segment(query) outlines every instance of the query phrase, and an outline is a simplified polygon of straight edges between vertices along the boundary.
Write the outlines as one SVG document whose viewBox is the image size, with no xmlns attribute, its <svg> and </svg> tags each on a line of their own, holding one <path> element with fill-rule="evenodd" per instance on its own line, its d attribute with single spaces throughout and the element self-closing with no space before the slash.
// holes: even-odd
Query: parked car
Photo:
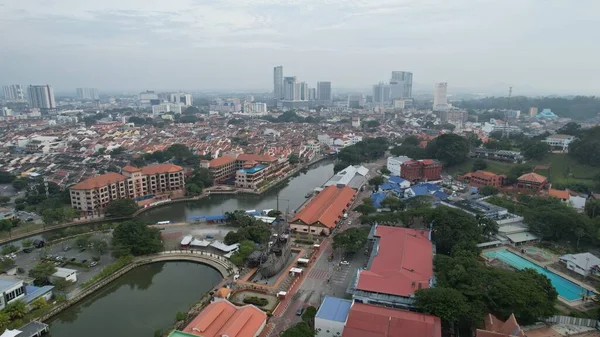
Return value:
<svg viewBox="0 0 600 337">
<path fill-rule="evenodd" d="M 340 265 L 348 265 L 351 264 L 347 261 L 342 261 L 341 260 Z"/>
<path fill-rule="evenodd" d="M 33 246 L 36 248 L 40 248 L 44 247 L 45 243 L 44 240 L 37 239 L 33 241 Z"/>
<path fill-rule="evenodd" d="M 90 263 L 90 267 L 95 267 L 98 263 L 99 262 L 94 261 Z"/>
<path fill-rule="evenodd" d="M 24 248 L 23 251 L 25 253 L 30 253 L 32 252 L 32 248 Z"/>
<path fill-rule="evenodd" d="M 73 257 L 73 258 L 70 259 L 71 262 L 73 262 L 77 259 Z"/>
<path fill-rule="evenodd" d="M 63 248 L 63 252 L 64 250 L 65 252 L 70 250 L 72 248 L 70 246 L 66 246 Z"/>
<path fill-rule="evenodd" d="M 304 311 L 304 309 L 305 308 L 302 307 L 298 308 L 298 309 L 296 313 L 297 316 L 301 316 Z"/>
<path fill-rule="evenodd" d="M 87 261 L 88 260 L 84 259 L 80 262 L 82 263 L 86 263 Z"/>
</svg>

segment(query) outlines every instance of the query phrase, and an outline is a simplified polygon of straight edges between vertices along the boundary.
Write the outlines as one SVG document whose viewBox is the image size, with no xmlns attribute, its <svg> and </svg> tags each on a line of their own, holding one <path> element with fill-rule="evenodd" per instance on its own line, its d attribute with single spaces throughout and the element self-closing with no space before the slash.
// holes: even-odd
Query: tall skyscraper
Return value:
<svg viewBox="0 0 600 337">
<path fill-rule="evenodd" d="M 309 99 L 310 101 L 314 101 L 316 98 L 317 97 L 316 92 L 316 88 L 309 88 Z"/>
<path fill-rule="evenodd" d="M 28 88 L 28 96 L 30 107 L 34 108 L 38 108 L 41 110 L 52 110 L 56 109 L 56 105 L 53 88 L 48 85 L 30 85 Z"/>
<path fill-rule="evenodd" d="M 22 85 L 12 85 L 4 86 L 3 88 L 3 92 L 5 100 L 10 101 L 24 101 L 25 96 L 24 93 L 24 89 Z"/>
<path fill-rule="evenodd" d="M 322 101 L 332 101 L 331 82 L 325 81 L 323 82 L 317 82 L 317 100 Z"/>
<path fill-rule="evenodd" d="M 413 75 L 411 72 L 399 71 L 392 71 L 392 76 L 390 80 L 390 100 L 399 99 L 412 98 L 412 81 Z"/>
<path fill-rule="evenodd" d="M 300 82 L 299 84 L 298 82 L 299 88 L 298 99 L 304 101 L 308 101 L 309 99 L 309 90 L 308 83 L 306 82 Z"/>
<path fill-rule="evenodd" d="M 447 83 L 445 82 L 435 83 L 434 94 L 433 110 L 435 111 L 448 109 L 447 96 Z"/>
<path fill-rule="evenodd" d="M 92 100 L 98 100 L 99 98 L 98 89 L 94 88 L 78 88 L 76 89 L 77 95 L 77 97 L 81 99 Z"/>
<path fill-rule="evenodd" d="M 382 105 L 386 104 L 390 102 L 390 92 L 391 90 L 390 85 L 381 82 L 373 86 L 373 103 Z"/>
<path fill-rule="evenodd" d="M 185 106 L 191 106 L 192 104 L 192 96 L 191 94 L 183 93 L 173 93 L 169 95 L 169 101 L 172 103 L 180 103 Z"/>
<path fill-rule="evenodd" d="M 296 83 L 296 78 L 297 77 L 294 76 L 290 77 L 284 77 L 283 82 L 283 99 L 286 100 L 291 101 L 298 100 L 298 93 L 299 89 Z"/>
<path fill-rule="evenodd" d="M 274 88 L 273 95 L 274 93 L 274 98 L 279 100 L 280 99 L 284 98 L 283 81 L 283 67 L 281 66 L 278 66 L 274 67 Z"/>
</svg>

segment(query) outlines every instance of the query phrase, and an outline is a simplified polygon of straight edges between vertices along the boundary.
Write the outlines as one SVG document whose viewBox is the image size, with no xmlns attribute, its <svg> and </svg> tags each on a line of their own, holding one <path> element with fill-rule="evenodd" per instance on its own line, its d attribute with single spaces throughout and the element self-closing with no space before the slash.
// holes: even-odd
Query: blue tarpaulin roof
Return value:
<svg viewBox="0 0 600 337">
<path fill-rule="evenodd" d="M 411 187 L 412 190 L 415 194 L 415 196 L 428 195 L 430 194 L 430 192 L 426 186 L 418 185 Z"/>
<path fill-rule="evenodd" d="M 379 193 L 374 193 L 371 195 L 371 199 L 374 207 L 379 208 L 381 207 L 381 203 L 387 196 L 386 194 L 382 192 L 377 192 Z"/>
<path fill-rule="evenodd" d="M 226 218 L 224 214 L 219 214 L 221 215 L 209 215 L 204 217 L 206 221 L 216 221 L 225 220 Z"/>
<path fill-rule="evenodd" d="M 444 200 L 448 198 L 450 196 L 445 193 L 441 191 L 438 191 L 433 194 L 433 195 L 437 198 L 441 200 Z"/>
<path fill-rule="evenodd" d="M 406 181 L 406 180 L 398 176 L 390 176 L 388 180 L 388 181 L 393 183 L 400 184 Z"/>
<path fill-rule="evenodd" d="M 352 301 L 339 298 L 332 297 L 326 296 L 321 305 L 316 315 L 317 318 L 333 321 L 341 322 L 345 322 L 352 304 Z"/>
<path fill-rule="evenodd" d="M 387 182 L 379 186 L 380 189 L 384 191 L 389 190 L 391 190 L 398 187 L 398 185 L 393 183 Z"/>
</svg>

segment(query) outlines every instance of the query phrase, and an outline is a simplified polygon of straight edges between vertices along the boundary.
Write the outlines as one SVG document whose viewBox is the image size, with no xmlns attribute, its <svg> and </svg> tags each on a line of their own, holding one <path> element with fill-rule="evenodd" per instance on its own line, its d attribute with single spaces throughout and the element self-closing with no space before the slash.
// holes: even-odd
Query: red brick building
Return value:
<svg viewBox="0 0 600 337">
<path fill-rule="evenodd" d="M 401 165 L 401 177 L 407 180 L 412 182 L 417 181 L 426 181 L 437 180 L 441 179 L 441 175 L 442 165 L 439 161 L 430 159 L 425 159 L 423 160 L 413 160 L 405 162 Z"/>
<path fill-rule="evenodd" d="M 498 188 L 500 188 L 503 184 L 505 176 L 495 174 L 491 172 L 480 170 L 470 173 L 468 173 L 461 177 L 461 180 L 467 181 L 471 185 L 476 187 L 491 186 Z"/>
<path fill-rule="evenodd" d="M 528 173 L 523 175 L 518 178 L 517 183 L 517 188 L 524 192 L 537 192 L 541 190 L 546 188 L 548 184 L 547 178 L 539 174 L 531 172 L 533 173 Z"/>
</svg>

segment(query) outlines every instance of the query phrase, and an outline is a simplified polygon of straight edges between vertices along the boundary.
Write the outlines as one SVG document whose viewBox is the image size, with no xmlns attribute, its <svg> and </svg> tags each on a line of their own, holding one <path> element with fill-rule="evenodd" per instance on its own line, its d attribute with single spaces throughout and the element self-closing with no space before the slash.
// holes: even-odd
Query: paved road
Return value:
<svg viewBox="0 0 600 337">
<path fill-rule="evenodd" d="M 358 253 L 353 256 L 341 256 L 341 252 L 335 252 L 331 246 L 332 240 L 331 235 L 321 243 L 322 253 L 315 262 L 309 268 L 305 269 L 305 274 L 297 290 L 291 292 L 292 299 L 288 303 L 284 303 L 288 308 L 278 317 L 273 315 L 270 322 L 276 325 L 270 336 L 278 336 L 280 332 L 301 321 L 301 317 L 297 313 L 298 308 L 312 306 L 318 307 L 325 296 L 332 296 L 351 299 L 351 295 L 346 292 L 358 269 L 366 266 L 368 259 L 364 254 Z M 351 227 L 355 227 L 360 225 L 358 220 L 360 213 L 352 211 L 357 205 L 361 204 L 363 199 L 370 196 L 371 191 L 369 186 L 365 186 L 364 190 L 359 192 L 354 203 L 349 209 L 347 218 L 333 234 Z M 368 178 L 377 175 L 377 170 L 385 164 L 385 159 L 375 163 L 370 163 L 365 165 L 369 170 Z M 346 259 L 350 265 L 340 265 L 341 259 Z M 328 257 L 333 254 L 335 258 L 329 262 Z"/>
</svg>

